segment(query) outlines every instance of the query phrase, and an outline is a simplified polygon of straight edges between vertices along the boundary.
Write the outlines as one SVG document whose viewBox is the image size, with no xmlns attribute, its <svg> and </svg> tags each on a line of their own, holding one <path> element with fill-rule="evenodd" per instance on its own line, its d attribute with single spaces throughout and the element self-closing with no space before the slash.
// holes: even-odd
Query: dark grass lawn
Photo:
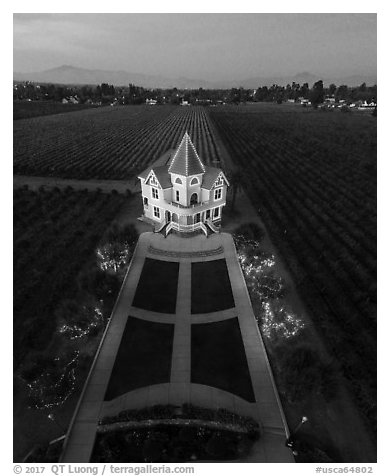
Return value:
<svg viewBox="0 0 390 476">
<path fill-rule="evenodd" d="M 146 258 L 139 281 L 133 302 L 134 307 L 157 312 L 174 314 L 176 309 L 176 304 L 179 266 L 179 262 L 170 262 Z"/>
<path fill-rule="evenodd" d="M 170 381 L 171 364 L 174 329 L 174 325 L 151 322 L 129 316 L 123 335 L 105 396 L 106 401 L 111 400 L 122 394 L 141 387 L 162 383 L 166 383 Z"/>
<path fill-rule="evenodd" d="M 191 314 L 215 312 L 231 308 L 235 306 L 229 277 L 225 259 L 202 262 L 196 262 L 192 263 L 191 272 Z"/>
<path fill-rule="evenodd" d="M 221 321 L 208 323 L 196 324 L 191 324 L 191 382 L 216 387 L 239 396 L 250 402 L 255 402 L 251 379 L 248 366 L 244 347 L 238 321 L 238 317 Z"/>
</svg>

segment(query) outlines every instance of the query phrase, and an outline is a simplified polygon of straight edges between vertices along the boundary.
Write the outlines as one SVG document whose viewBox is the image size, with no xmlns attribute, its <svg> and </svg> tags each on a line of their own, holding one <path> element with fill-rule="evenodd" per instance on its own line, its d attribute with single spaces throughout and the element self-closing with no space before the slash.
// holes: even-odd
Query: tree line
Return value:
<svg viewBox="0 0 390 476">
<path fill-rule="evenodd" d="M 377 85 L 369 86 L 364 83 L 355 87 L 331 84 L 327 88 L 320 79 L 310 87 L 308 83 L 301 84 L 293 82 L 284 86 L 274 84 L 270 86 L 260 86 L 256 89 L 248 89 L 243 87 L 227 89 L 179 89 L 175 87 L 166 89 L 156 89 L 146 88 L 132 84 L 120 87 L 104 83 L 97 85 L 75 85 L 41 84 L 30 82 L 14 82 L 13 93 L 14 101 L 20 100 L 41 101 L 61 101 L 65 99 L 74 98 L 80 103 L 117 104 L 143 104 L 148 99 L 154 99 L 159 104 L 180 104 L 185 100 L 188 104 L 209 105 L 221 103 L 236 104 L 250 102 L 274 102 L 281 103 L 287 101 L 298 101 L 302 99 L 310 100 L 314 105 L 322 103 L 326 97 L 333 97 L 336 102 L 343 100 L 347 102 L 366 101 L 376 101 L 377 93 Z"/>
</svg>

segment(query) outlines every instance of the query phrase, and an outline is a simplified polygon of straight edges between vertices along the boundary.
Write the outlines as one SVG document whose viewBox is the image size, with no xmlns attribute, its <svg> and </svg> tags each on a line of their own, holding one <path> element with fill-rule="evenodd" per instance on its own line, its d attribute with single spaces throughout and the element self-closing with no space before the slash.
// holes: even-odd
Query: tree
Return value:
<svg viewBox="0 0 390 476">
<path fill-rule="evenodd" d="M 329 85 L 328 92 L 329 95 L 332 96 L 334 95 L 337 89 L 337 86 L 333 83 Z"/>
<path fill-rule="evenodd" d="M 111 242 L 113 243 L 108 243 L 98 248 L 96 254 L 97 254 L 98 264 L 101 269 L 105 271 L 111 269 L 116 273 L 120 267 L 124 266 L 127 262 L 129 258 L 130 254 L 129 245 L 116 242 Z"/>
<path fill-rule="evenodd" d="M 348 86 L 346 85 L 340 85 L 337 90 L 336 95 L 336 99 L 337 101 L 342 100 L 346 100 L 348 96 Z"/>
<path fill-rule="evenodd" d="M 304 83 L 301 87 L 299 91 L 300 95 L 301 96 L 306 99 L 309 97 L 309 87 L 308 83 Z"/>
<path fill-rule="evenodd" d="M 93 299 L 87 299 L 83 302 L 77 302 L 76 300 L 66 299 L 56 311 L 56 315 L 58 322 L 58 328 L 59 332 L 68 336 L 71 340 L 83 337 L 91 333 L 92 331 L 97 329 L 103 322 L 103 314 L 98 303 Z"/>
<path fill-rule="evenodd" d="M 77 279 L 79 289 L 96 297 L 97 300 L 105 300 L 114 296 L 118 293 L 120 286 L 116 277 L 107 273 L 100 269 L 96 268 L 82 272 Z"/>
<path fill-rule="evenodd" d="M 232 88 L 229 93 L 228 100 L 229 103 L 238 104 L 239 104 L 240 100 L 240 90 L 237 88 Z"/>
<path fill-rule="evenodd" d="M 323 82 L 324 81 L 320 80 L 315 83 L 314 84 L 312 89 L 310 93 L 310 100 L 313 106 L 316 107 L 324 101 L 324 93 Z"/>
<path fill-rule="evenodd" d="M 269 93 L 267 85 L 257 89 L 254 97 L 255 101 L 267 101 Z"/>
<path fill-rule="evenodd" d="M 366 84 L 364 81 L 359 87 L 359 91 L 362 92 L 366 92 L 367 88 Z"/>
</svg>

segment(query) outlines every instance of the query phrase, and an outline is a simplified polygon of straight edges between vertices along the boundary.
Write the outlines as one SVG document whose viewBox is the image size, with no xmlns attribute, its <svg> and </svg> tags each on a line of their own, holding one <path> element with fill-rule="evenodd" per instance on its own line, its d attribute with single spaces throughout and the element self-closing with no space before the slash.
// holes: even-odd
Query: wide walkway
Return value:
<svg viewBox="0 0 390 476">
<path fill-rule="evenodd" d="M 200 235 L 189 238 L 181 238 L 172 234 L 165 238 L 159 234 L 144 233 L 140 237 L 130 268 L 126 276 L 109 324 L 103 338 L 70 427 L 61 462 L 88 462 L 93 448 L 98 420 L 107 415 L 114 415 L 123 409 L 140 408 L 157 404 L 168 404 L 179 405 L 186 402 L 209 408 L 226 408 L 231 411 L 256 418 L 261 428 L 261 436 L 247 459 L 248 462 L 295 462 L 291 453 L 284 445 L 287 433 L 285 421 L 276 390 L 265 350 L 253 313 L 244 279 L 236 256 L 234 244 L 230 234 L 222 233 L 207 237 Z M 137 389 L 122 395 L 108 402 L 103 400 L 124 329 L 129 315 L 142 319 L 175 324 L 171 373 L 170 382 Z M 191 383 L 191 324 L 217 321 L 238 317 L 256 402 L 250 403 L 235 395 L 217 388 Z M 176 314 L 166 314 L 139 309 L 131 306 L 143 265 L 146 257 L 163 260 L 180 262 Z M 225 258 L 231 283 L 235 307 L 227 310 L 205 314 L 191 314 L 191 262 L 211 260 Z"/>
</svg>

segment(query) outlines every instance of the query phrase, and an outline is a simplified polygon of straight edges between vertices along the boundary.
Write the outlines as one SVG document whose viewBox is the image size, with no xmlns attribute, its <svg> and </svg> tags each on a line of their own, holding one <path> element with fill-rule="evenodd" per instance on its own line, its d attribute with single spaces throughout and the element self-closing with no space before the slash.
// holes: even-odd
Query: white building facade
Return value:
<svg viewBox="0 0 390 476">
<path fill-rule="evenodd" d="M 170 159 L 167 165 L 149 168 L 140 174 L 143 205 L 143 218 L 154 224 L 156 231 L 165 228 L 166 234 L 172 229 L 182 232 L 191 232 L 200 229 L 207 235 L 209 231 L 217 231 L 221 220 L 222 210 L 226 203 L 226 195 L 229 184 L 225 175 L 221 169 L 204 165 L 199 156 L 187 132 L 183 136 L 179 146 Z"/>
</svg>

